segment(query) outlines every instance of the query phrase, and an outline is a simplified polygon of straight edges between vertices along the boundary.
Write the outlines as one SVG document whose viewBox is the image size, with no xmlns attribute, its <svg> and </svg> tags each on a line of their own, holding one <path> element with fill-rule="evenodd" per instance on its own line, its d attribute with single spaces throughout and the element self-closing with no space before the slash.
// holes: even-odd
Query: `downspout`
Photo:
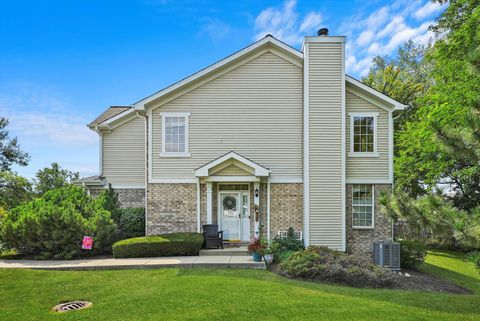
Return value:
<svg viewBox="0 0 480 321">
<path fill-rule="evenodd" d="M 102 176 L 103 174 L 103 134 L 99 129 L 98 125 L 96 125 L 93 129 L 99 136 L 99 176 Z"/>
<path fill-rule="evenodd" d="M 147 198 L 148 192 L 147 194 L 148 182 L 148 129 L 148 120 L 146 115 L 144 111 L 140 112 L 141 111 L 137 111 L 136 114 L 140 117 L 142 117 L 145 121 L 144 142 L 145 140 L 144 148 L 145 146 L 145 154 L 144 152 L 145 159 L 144 182 L 144 197 L 145 219 L 145 235 L 149 234 L 148 233 L 147 231 L 148 226 L 147 221 L 148 223 L 148 213 L 147 208 L 148 202 Z"/>
</svg>

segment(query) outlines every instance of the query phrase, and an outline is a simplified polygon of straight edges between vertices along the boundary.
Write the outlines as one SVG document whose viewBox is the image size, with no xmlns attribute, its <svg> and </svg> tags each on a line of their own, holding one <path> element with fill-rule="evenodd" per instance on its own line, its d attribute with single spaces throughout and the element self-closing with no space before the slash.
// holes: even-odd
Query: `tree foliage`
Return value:
<svg viewBox="0 0 480 321">
<path fill-rule="evenodd" d="M 31 183 L 27 179 L 12 172 L 6 171 L 0 171 L 0 207 L 6 210 L 8 210 L 17 206 L 24 202 L 31 200 L 33 195 Z"/>
<path fill-rule="evenodd" d="M 93 236 L 95 253 L 107 252 L 111 250 L 111 246 L 114 240 L 115 225 L 110 217 L 110 213 L 99 206 L 82 188 L 71 185 L 58 189 L 49 191 L 42 196 L 15 208 L 6 214 L 0 225 L 0 237 L 5 244 L 23 254 L 44 258 L 71 258 L 80 254 L 82 238 L 86 235 Z"/>
<path fill-rule="evenodd" d="M 9 137 L 9 133 L 6 128 L 9 123 L 8 119 L 0 116 L 0 171 L 10 171 L 13 164 L 17 164 L 21 166 L 25 166 L 28 165 L 29 159 L 29 155 L 21 150 L 16 137 L 12 138 Z"/>
<path fill-rule="evenodd" d="M 48 191 L 67 186 L 74 180 L 79 178 L 79 173 L 70 171 L 65 169 L 62 169 L 58 163 L 52 163 L 50 167 L 46 167 L 38 171 L 37 172 L 34 181 L 35 187 L 35 191 L 38 195 L 42 195 Z"/>
<path fill-rule="evenodd" d="M 479 54 L 480 38 L 480 6 L 478 0 L 458 0 L 450 1 L 449 5 L 431 28 L 437 35 L 436 41 L 432 46 L 422 47 L 408 43 L 402 47 L 394 58 L 376 58 L 376 63 L 365 80 L 368 84 L 402 102 L 411 106 L 396 125 L 395 144 L 395 176 L 397 185 L 412 197 L 418 197 L 434 191 L 439 184 L 447 184 L 451 190 L 457 191 L 454 206 L 469 211 L 480 205 L 480 171 L 478 157 L 479 126 L 478 109 L 480 90 Z M 443 3 L 447 1 L 436 1 Z"/>
</svg>

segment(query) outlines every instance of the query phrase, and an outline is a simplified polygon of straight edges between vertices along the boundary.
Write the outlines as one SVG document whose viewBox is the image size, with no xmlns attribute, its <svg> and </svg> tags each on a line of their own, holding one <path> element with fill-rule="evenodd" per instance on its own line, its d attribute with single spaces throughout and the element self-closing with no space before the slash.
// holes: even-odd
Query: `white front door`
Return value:
<svg viewBox="0 0 480 321">
<path fill-rule="evenodd" d="M 250 226 L 249 203 L 249 198 L 248 191 L 244 192 L 220 192 L 219 203 L 219 225 L 221 230 L 223 230 L 225 240 L 234 241 L 248 241 L 250 236 Z"/>
</svg>

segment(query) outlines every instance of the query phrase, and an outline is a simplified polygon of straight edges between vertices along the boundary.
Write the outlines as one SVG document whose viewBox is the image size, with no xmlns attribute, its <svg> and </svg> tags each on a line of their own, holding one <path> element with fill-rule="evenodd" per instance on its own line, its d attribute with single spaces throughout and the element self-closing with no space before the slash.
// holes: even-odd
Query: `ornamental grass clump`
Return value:
<svg viewBox="0 0 480 321">
<path fill-rule="evenodd" d="M 362 257 L 347 254 L 319 246 L 311 246 L 303 251 L 294 253 L 284 260 L 280 265 L 282 271 L 292 277 L 320 281 L 340 283 L 358 287 L 370 287 L 374 288 L 387 287 L 392 287 L 397 283 L 394 274 L 388 270 L 377 266 Z"/>
</svg>

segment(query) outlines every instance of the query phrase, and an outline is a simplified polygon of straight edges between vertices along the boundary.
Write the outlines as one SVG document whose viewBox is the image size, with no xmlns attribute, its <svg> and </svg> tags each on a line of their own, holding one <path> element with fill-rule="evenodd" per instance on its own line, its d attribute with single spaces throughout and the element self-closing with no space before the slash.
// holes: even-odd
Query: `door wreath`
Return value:
<svg viewBox="0 0 480 321">
<path fill-rule="evenodd" d="M 236 208 L 236 198 L 232 196 L 225 196 L 223 200 L 223 208 L 226 210 L 235 210 Z"/>
</svg>

